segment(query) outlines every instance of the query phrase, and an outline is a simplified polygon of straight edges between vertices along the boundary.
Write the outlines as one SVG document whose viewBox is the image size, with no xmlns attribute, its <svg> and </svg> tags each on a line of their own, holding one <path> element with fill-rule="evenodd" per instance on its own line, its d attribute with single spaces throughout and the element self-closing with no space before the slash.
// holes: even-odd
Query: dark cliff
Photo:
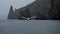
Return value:
<svg viewBox="0 0 60 34">
<path fill-rule="evenodd" d="M 14 17 L 13 6 L 11 6 L 9 11 L 8 18 L 9 19 L 14 19 Z"/>
<path fill-rule="evenodd" d="M 55 10 L 59 11 L 56 9 L 57 7 L 56 8 L 57 4 L 59 5 L 57 0 L 51 1 L 53 0 L 37 0 L 32 3 L 26 6 L 15 10 L 16 11 L 12 13 L 14 13 L 14 18 L 16 19 L 20 17 L 21 16 L 20 13 L 22 10 L 24 14 L 24 10 L 25 12 L 27 8 L 30 10 L 27 11 L 29 11 L 31 16 L 37 16 L 35 15 L 39 16 L 36 18 L 44 18 L 42 19 L 47 18 L 45 19 L 49 18 L 52 19 L 52 11 L 54 16 L 55 16 L 56 11 Z M 8 15 L 9 17 L 8 18 L 12 16 L 13 15 Z M 56 14 L 56 15 L 60 16 L 57 14 Z M 10 11 L 9 13 L 11 13 Z M 55 2 L 56 2 L 56 3 L 55 4 Z M 54 9 L 54 7 L 55 7 L 55 8 Z M 55 12 L 54 13 L 54 11 L 55 11 Z M 26 14 L 27 13 L 25 13 L 25 14 Z M 56 18 L 57 18 L 57 17 L 56 16 Z"/>
</svg>

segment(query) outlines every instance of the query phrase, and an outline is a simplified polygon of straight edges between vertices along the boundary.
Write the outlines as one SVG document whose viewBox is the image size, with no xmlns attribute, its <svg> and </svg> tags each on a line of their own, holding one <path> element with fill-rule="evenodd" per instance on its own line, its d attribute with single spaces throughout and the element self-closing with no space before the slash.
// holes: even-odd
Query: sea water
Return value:
<svg viewBox="0 0 60 34">
<path fill-rule="evenodd" d="M 0 34 L 60 34 L 60 21 L 58 20 L 29 20 L 31 21 L 23 20 L 0 20 Z"/>
</svg>

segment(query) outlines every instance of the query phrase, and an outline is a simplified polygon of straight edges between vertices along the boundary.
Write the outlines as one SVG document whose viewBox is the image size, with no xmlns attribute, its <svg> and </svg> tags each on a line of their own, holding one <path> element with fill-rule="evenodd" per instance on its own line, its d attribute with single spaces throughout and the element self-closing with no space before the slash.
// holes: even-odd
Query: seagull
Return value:
<svg viewBox="0 0 60 34">
<path fill-rule="evenodd" d="M 21 16 L 21 18 L 26 19 L 28 21 L 31 19 L 33 19 L 37 17 L 38 16 L 34 16 L 29 18 Z"/>
</svg>

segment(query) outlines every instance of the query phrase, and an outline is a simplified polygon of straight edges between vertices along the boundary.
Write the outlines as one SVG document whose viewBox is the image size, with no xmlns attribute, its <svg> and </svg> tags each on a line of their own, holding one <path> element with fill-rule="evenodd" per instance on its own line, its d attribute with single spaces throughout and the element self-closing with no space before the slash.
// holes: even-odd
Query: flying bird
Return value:
<svg viewBox="0 0 60 34">
<path fill-rule="evenodd" d="M 33 16 L 29 18 L 21 16 L 21 18 L 26 19 L 28 21 L 31 19 L 33 19 L 37 17 L 38 16 Z"/>
</svg>

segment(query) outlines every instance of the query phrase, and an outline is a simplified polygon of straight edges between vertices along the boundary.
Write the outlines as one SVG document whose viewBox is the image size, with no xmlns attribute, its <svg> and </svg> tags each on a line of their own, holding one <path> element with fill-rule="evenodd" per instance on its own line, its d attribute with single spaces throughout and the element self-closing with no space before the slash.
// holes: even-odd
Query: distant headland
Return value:
<svg viewBox="0 0 60 34">
<path fill-rule="evenodd" d="M 31 18 L 33 16 L 37 16 L 33 19 L 40 20 L 60 20 L 60 0 L 37 0 L 28 5 L 24 7 L 17 9 L 13 10 L 13 6 L 10 6 L 9 14 L 8 15 L 7 19 L 15 19 L 24 20 L 21 16 L 28 18 Z"/>
</svg>

